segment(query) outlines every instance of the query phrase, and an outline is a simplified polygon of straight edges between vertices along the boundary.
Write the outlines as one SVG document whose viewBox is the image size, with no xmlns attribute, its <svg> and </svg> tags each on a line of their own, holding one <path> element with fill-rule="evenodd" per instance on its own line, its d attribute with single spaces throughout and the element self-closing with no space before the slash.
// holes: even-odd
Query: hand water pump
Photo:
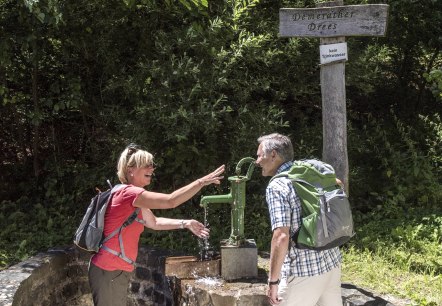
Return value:
<svg viewBox="0 0 442 306">
<path fill-rule="evenodd" d="M 227 203 L 231 204 L 231 234 L 226 244 L 233 246 L 240 246 L 245 242 L 244 231 L 244 212 L 246 201 L 246 182 L 251 178 L 255 165 L 255 160 L 249 156 L 240 160 L 237 165 L 235 170 L 236 176 L 232 176 L 228 178 L 231 184 L 230 193 L 222 195 L 217 195 L 205 196 L 201 198 L 200 205 L 205 208 L 208 204 L 223 203 Z M 245 163 L 250 163 L 246 175 L 241 175 L 241 168 Z"/>
</svg>

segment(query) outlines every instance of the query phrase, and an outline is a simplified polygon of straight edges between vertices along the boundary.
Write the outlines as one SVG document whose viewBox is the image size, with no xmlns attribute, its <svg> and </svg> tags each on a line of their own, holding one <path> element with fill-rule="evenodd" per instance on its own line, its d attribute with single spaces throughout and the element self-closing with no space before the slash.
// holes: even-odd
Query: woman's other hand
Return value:
<svg viewBox="0 0 442 306">
<path fill-rule="evenodd" d="M 200 238 L 208 238 L 210 230 L 204 226 L 205 225 L 193 219 L 191 220 L 184 220 L 184 228 L 188 229 L 196 236 Z"/>
</svg>

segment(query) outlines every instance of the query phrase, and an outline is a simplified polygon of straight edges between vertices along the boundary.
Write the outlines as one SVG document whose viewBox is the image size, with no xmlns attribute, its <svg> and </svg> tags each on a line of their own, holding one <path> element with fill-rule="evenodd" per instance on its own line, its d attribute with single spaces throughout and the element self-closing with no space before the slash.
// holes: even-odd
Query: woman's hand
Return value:
<svg viewBox="0 0 442 306">
<path fill-rule="evenodd" d="M 223 165 L 221 166 L 211 173 L 199 179 L 198 178 L 198 183 L 202 186 L 206 186 L 212 184 L 220 184 L 220 180 L 224 177 L 220 175 L 225 171 L 225 165 Z"/>
<path fill-rule="evenodd" d="M 193 219 L 191 220 L 184 220 L 184 228 L 188 229 L 195 235 L 200 238 L 208 238 L 210 230 L 204 226 L 205 225 Z"/>
</svg>

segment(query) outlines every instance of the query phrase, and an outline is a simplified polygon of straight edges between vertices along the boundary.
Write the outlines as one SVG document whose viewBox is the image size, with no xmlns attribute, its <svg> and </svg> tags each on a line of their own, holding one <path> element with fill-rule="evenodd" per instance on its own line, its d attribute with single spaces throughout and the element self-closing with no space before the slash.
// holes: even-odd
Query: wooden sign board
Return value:
<svg viewBox="0 0 442 306">
<path fill-rule="evenodd" d="M 325 37 L 348 36 L 385 36 L 387 24 L 388 12 L 388 5 L 384 4 L 370 4 L 366 5 L 357 5 L 311 8 L 281 8 L 279 14 L 279 33 L 281 37 Z"/>
</svg>

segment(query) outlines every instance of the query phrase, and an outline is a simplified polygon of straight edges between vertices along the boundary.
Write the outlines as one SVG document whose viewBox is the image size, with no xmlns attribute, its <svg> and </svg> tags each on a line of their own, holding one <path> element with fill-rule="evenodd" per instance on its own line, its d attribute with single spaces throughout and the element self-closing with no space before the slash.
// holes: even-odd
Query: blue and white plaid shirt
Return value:
<svg viewBox="0 0 442 306">
<path fill-rule="evenodd" d="M 291 181 L 285 177 L 280 177 L 271 181 L 267 187 L 266 192 L 266 197 L 271 221 L 272 231 L 279 227 L 290 227 L 290 236 L 298 229 L 301 224 L 301 204 Z M 340 265 L 342 258 L 338 247 L 322 251 L 299 249 L 290 246 L 282 268 L 281 277 L 285 278 L 290 276 L 301 277 L 313 276 L 323 274 Z M 277 174 L 281 172 L 289 170 L 293 163 L 291 162 L 286 162 L 277 170 Z"/>
</svg>

